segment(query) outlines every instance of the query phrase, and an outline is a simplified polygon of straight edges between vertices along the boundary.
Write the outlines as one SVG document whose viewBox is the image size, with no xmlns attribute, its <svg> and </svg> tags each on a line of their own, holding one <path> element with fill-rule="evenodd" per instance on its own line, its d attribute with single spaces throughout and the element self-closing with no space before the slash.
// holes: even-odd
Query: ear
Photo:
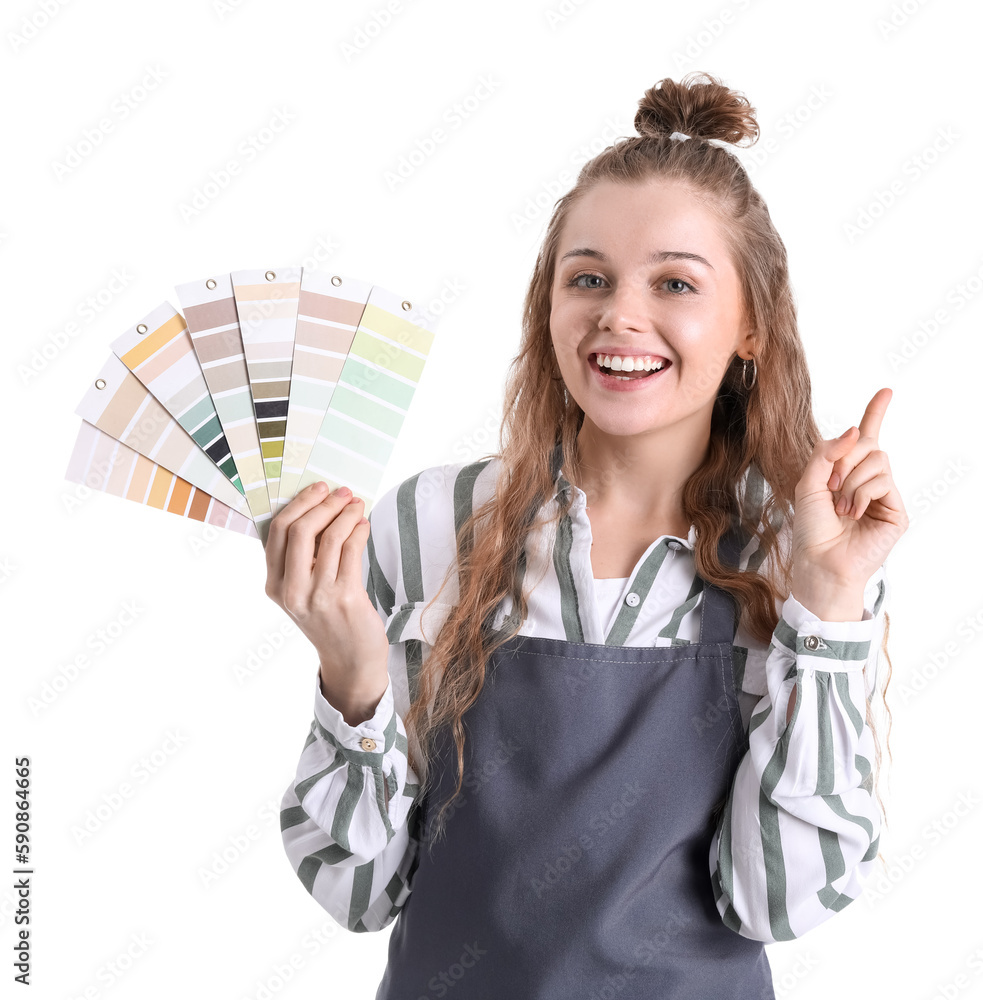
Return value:
<svg viewBox="0 0 983 1000">
<path fill-rule="evenodd" d="M 740 338 L 736 349 L 740 357 L 749 359 L 757 356 L 757 344 L 756 331 L 748 319 L 746 317 L 742 324 Z"/>
</svg>

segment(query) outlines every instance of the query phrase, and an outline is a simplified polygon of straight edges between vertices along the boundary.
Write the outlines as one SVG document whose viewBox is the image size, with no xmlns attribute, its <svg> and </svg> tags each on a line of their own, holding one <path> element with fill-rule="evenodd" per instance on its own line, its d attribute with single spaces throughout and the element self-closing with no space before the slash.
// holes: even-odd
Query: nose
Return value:
<svg viewBox="0 0 983 1000">
<path fill-rule="evenodd" d="M 598 321 L 600 330 L 608 330 L 614 334 L 640 332 L 644 332 L 652 328 L 652 304 L 646 287 L 632 281 L 619 281 L 602 300 L 601 311 Z"/>
</svg>

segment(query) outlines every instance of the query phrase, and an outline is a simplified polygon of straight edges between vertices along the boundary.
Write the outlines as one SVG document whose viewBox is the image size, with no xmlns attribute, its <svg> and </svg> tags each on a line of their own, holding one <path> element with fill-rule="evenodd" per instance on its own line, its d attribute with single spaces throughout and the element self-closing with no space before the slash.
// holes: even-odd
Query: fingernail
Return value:
<svg viewBox="0 0 983 1000">
<path fill-rule="evenodd" d="M 343 486 L 336 489 L 335 494 L 340 497 L 351 496 L 351 490 L 347 487 Z"/>
<path fill-rule="evenodd" d="M 835 492 L 838 488 L 840 484 L 840 475 L 834 471 L 829 481 L 829 487 L 830 491 Z"/>
<path fill-rule="evenodd" d="M 845 514 L 849 505 L 846 497 L 841 497 L 837 503 L 835 509 L 838 514 Z"/>
</svg>

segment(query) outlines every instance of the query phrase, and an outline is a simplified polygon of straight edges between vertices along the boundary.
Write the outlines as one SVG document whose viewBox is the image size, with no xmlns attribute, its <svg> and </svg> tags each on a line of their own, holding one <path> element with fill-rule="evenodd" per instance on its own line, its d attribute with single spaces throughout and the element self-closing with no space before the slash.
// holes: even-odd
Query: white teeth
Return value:
<svg viewBox="0 0 983 1000">
<path fill-rule="evenodd" d="M 597 355 L 597 362 L 600 367 L 606 367 L 616 371 L 661 370 L 665 364 L 663 360 L 653 361 L 650 356 L 638 357 L 627 357 L 608 355 Z"/>
</svg>

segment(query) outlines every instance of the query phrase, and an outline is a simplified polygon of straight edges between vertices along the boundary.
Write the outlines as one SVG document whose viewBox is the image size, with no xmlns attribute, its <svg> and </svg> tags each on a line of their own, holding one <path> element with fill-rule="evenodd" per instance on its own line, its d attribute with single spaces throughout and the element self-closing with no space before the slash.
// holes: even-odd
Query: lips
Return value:
<svg viewBox="0 0 983 1000">
<path fill-rule="evenodd" d="M 608 373 L 597 365 L 596 354 L 590 354 L 588 361 L 588 366 L 592 373 L 592 377 L 597 379 L 601 388 L 613 391 L 633 391 L 642 389 L 653 384 L 662 378 L 671 367 L 671 363 L 666 358 L 662 369 L 638 373 Z"/>
</svg>

